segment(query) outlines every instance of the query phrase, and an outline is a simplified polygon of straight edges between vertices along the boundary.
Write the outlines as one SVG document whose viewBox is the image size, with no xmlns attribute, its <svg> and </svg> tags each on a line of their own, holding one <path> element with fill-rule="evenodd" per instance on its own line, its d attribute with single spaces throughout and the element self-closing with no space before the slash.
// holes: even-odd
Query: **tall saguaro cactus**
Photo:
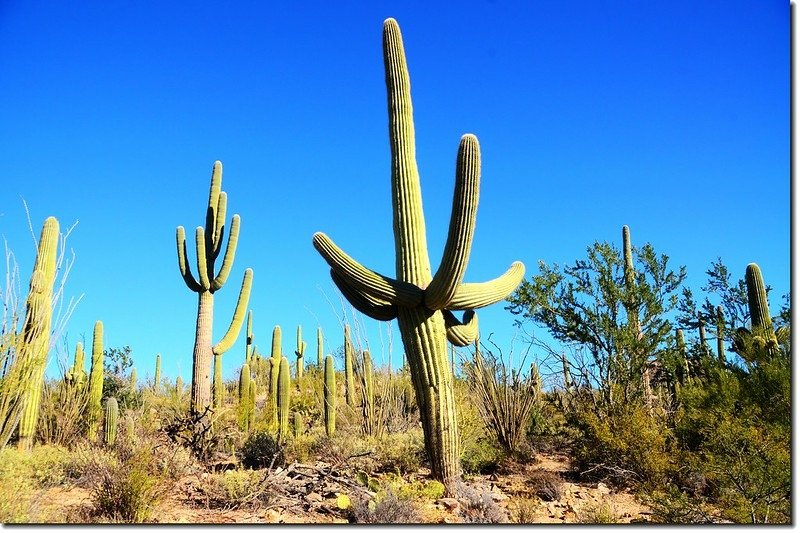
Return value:
<svg viewBox="0 0 800 533">
<path fill-rule="evenodd" d="M 198 279 L 193 276 L 189 263 L 184 228 L 179 225 L 176 234 L 179 270 L 188 288 L 198 294 L 198 305 L 195 344 L 193 354 L 193 367 L 190 409 L 196 413 L 202 413 L 212 403 L 211 386 L 211 369 L 213 356 L 220 356 L 232 346 L 240 332 L 250 295 L 253 273 L 251 269 L 246 269 L 232 320 L 226 333 L 218 343 L 212 344 L 214 294 L 223 287 L 227 280 L 233 264 L 239 233 L 240 219 L 238 215 L 233 215 L 227 245 L 220 269 L 215 273 L 214 264 L 222 249 L 227 205 L 227 194 L 221 190 L 222 180 L 222 163 L 216 160 L 213 167 L 205 227 L 197 227 L 195 231 Z"/>
<path fill-rule="evenodd" d="M 37 253 L 26 302 L 26 312 L 22 332 L 22 342 L 19 349 L 16 362 L 24 371 L 20 377 L 28 383 L 21 396 L 22 413 L 19 423 L 19 432 L 18 449 L 26 451 L 31 450 L 38 420 L 45 371 L 50 342 L 50 332 L 52 320 L 52 308 L 53 286 L 55 281 L 58 243 L 60 234 L 58 220 L 50 216 L 44 222 L 39 239 Z"/>
<path fill-rule="evenodd" d="M 295 353 L 297 359 L 296 362 L 296 378 L 298 391 L 301 388 L 304 368 L 304 356 L 307 343 L 302 340 L 302 326 L 298 325 L 297 330 L 297 347 Z"/>
<path fill-rule="evenodd" d="M 245 363 L 250 365 L 254 353 L 254 349 L 253 318 L 253 314 L 252 310 L 249 310 L 247 315 L 246 338 L 246 342 Z"/>
<path fill-rule="evenodd" d="M 388 100 L 390 145 L 392 158 L 392 195 L 397 277 L 391 278 L 374 272 L 351 258 L 322 233 L 315 233 L 313 240 L 314 246 L 331 267 L 331 275 L 337 286 L 356 309 L 377 320 L 397 319 L 412 375 L 424 431 L 425 445 L 434 477 L 443 482 L 449 494 L 456 492 L 460 473 L 457 427 L 450 369 L 448 364 L 446 340 L 463 347 L 471 343 L 477 334 L 477 318 L 473 310 L 503 300 L 518 286 L 524 274 L 524 265 L 516 261 L 507 272 L 494 280 L 483 283 L 463 283 L 474 233 L 480 175 L 480 153 L 477 138 L 470 134 L 462 136 L 456 162 L 456 179 L 449 231 L 441 263 L 433 276 L 428 255 L 420 184 L 415 155 L 414 128 L 409 77 L 400 29 L 394 19 L 386 19 L 383 28 L 383 46 Z M 456 310 L 465 310 L 463 323 L 452 314 Z"/>
<path fill-rule="evenodd" d="M 68 386 L 78 388 L 82 387 L 86 380 L 87 376 L 85 370 L 85 356 L 83 346 L 81 342 L 77 342 L 76 347 L 73 365 L 68 369 L 65 375 L 65 381 Z"/>
<path fill-rule="evenodd" d="M 103 393 L 104 369 L 104 360 L 103 337 L 104 330 L 102 321 L 97 320 L 95 324 L 93 332 L 92 353 L 92 358 L 89 379 L 89 395 L 87 409 L 87 435 L 90 441 L 96 440 L 102 408 L 101 402 Z"/>
<path fill-rule="evenodd" d="M 155 366 L 154 383 L 154 389 L 157 393 L 160 391 L 161 373 L 161 355 L 157 353 L 156 358 Z"/>
<path fill-rule="evenodd" d="M 323 369 L 323 359 L 324 361 L 323 352 L 324 348 L 323 343 L 323 337 L 322 328 L 318 326 L 317 331 L 317 365 L 319 369 Z"/>
<path fill-rule="evenodd" d="M 279 367 L 279 377 L 277 390 L 278 406 L 278 437 L 280 441 L 285 441 L 288 435 L 289 421 L 289 413 L 291 386 L 289 363 L 287 357 L 282 357 Z"/>
</svg>

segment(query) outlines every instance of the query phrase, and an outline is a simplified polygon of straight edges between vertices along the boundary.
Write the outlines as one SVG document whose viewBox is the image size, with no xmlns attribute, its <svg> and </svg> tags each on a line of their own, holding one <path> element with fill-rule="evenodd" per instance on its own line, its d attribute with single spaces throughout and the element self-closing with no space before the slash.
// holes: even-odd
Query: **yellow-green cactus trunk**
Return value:
<svg viewBox="0 0 800 533">
<path fill-rule="evenodd" d="M 198 304 L 195 341 L 193 352 L 193 366 L 191 388 L 191 401 L 192 409 L 199 411 L 212 404 L 211 373 L 213 360 L 212 337 L 214 295 L 207 291 L 198 293 Z"/>
</svg>

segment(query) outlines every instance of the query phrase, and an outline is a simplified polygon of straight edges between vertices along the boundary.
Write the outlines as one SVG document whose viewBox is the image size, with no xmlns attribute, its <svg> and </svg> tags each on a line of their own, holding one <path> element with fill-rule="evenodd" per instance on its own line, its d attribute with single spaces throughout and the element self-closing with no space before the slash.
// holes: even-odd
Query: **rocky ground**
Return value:
<svg viewBox="0 0 800 533">
<path fill-rule="evenodd" d="M 158 523 L 347 523 L 350 513 L 347 508 L 349 500 L 369 497 L 375 494 L 359 482 L 354 472 L 318 462 L 313 464 L 293 464 L 268 474 L 264 470 L 263 493 L 251 495 L 252 502 L 239 501 L 233 506 L 219 505 L 208 491 L 209 473 L 198 473 L 180 479 L 162 497 L 151 519 Z M 575 483 L 569 480 L 569 461 L 567 456 L 540 454 L 532 464 L 515 466 L 496 474 L 470 477 L 465 483 L 477 493 L 486 493 L 500 507 L 507 521 L 534 523 L 627 523 L 635 521 L 648 521 L 649 509 L 637 501 L 631 493 L 612 490 L 604 484 Z M 43 514 L 49 516 L 64 516 L 67 522 L 81 522 L 91 508 L 91 494 L 86 488 L 74 487 L 68 489 L 57 487 L 45 491 L 38 503 Z M 458 523 L 464 521 L 463 508 L 467 501 L 448 498 L 417 500 L 417 508 L 426 523 Z M 560 479 L 560 490 L 546 490 L 552 487 L 541 479 Z M 427 471 L 422 470 L 405 478 L 427 480 Z"/>
</svg>

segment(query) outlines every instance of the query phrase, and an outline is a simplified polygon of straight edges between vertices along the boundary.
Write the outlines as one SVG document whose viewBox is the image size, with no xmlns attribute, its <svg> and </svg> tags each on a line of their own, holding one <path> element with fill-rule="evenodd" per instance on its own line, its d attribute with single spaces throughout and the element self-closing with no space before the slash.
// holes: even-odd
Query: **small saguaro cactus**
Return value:
<svg viewBox="0 0 800 533">
<path fill-rule="evenodd" d="M 156 358 L 155 365 L 154 384 L 154 388 L 155 392 L 159 392 L 161 383 L 161 355 L 157 353 Z"/>
<path fill-rule="evenodd" d="M 294 438 L 297 439 L 302 435 L 304 423 L 302 415 L 300 412 L 295 411 L 293 415 L 293 420 Z"/>
<path fill-rule="evenodd" d="M 500 277 L 486 283 L 463 283 L 471 248 L 478 203 L 480 172 L 480 152 L 477 138 L 472 134 L 463 135 L 459 146 L 456 164 L 456 179 L 449 231 L 439 268 L 433 274 L 428 253 L 420 183 L 415 154 L 414 128 L 409 77 L 400 29 L 395 20 L 390 18 L 383 23 L 383 46 L 388 100 L 392 179 L 393 225 L 395 241 L 396 275 L 394 279 L 367 268 L 346 254 L 324 233 L 316 233 L 313 238 L 314 246 L 330 266 L 332 279 L 342 293 L 356 309 L 374 319 L 387 321 L 397 318 L 414 385 L 422 423 L 426 449 L 434 478 L 442 482 L 450 494 L 457 493 L 460 474 L 458 433 L 453 391 L 453 378 L 448 365 L 446 341 L 465 347 L 478 335 L 478 322 L 474 310 L 503 300 L 518 286 L 524 275 L 524 265 L 517 261 Z M 465 311 L 462 323 L 452 312 L 457 310 Z"/>
<path fill-rule="evenodd" d="M 280 326 L 276 325 L 273 330 L 270 362 L 269 387 L 268 396 L 270 408 L 270 425 L 275 426 L 278 422 L 277 418 L 278 414 L 278 406 L 277 391 L 281 360 L 283 356 L 282 349 L 282 334 Z"/>
<path fill-rule="evenodd" d="M 336 407 L 336 381 L 333 357 L 330 355 L 325 356 L 323 396 L 323 413 L 326 435 L 331 438 L 335 433 Z"/>
<path fill-rule="evenodd" d="M 307 343 L 302 340 L 302 326 L 298 325 L 297 330 L 297 347 L 295 354 L 297 358 L 296 363 L 296 378 L 298 391 L 300 389 L 303 376 L 304 366 L 304 355 Z"/>
<path fill-rule="evenodd" d="M 18 350 L 15 365 L 19 365 L 14 371 L 19 373 L 19 379 L 27 385 L 23 391 L 20 399 L 22 412 L 18 428 L 19 435 L 18 449 L 25 451 L 31 450 L 39 415 L 44 377 L 50 343 L 50 333 L 52 318 L 52 305 L 53 287 L 56 275 L 57 252 L 60 233 L 57 218 L 49 217 L 44 222 L 39 239 L 34 267 L 29 286 L 29 291 L 26 302 L 26 312 L 22 330 L 22 337 Z"/>
<path fill-rule="evenodd" d="M 245 363 L 249 365 L 254 354 L 254 347 L 253 318 L 253 314 L 252 310 L 249 310 L 247 315 L 246 336 L 246 342 Z"/>
<path fill-rule="evenodd" d="M 562 352 L 561 356 L 562 368 L 563 377 L 565 390 L 569 391 L 572 387 L 572 377 L 568 360 L 565 352 Z"/>
<path fill-rule="evenodd" d="M 255 423 L 256 407 L 257 389 L 257 385 L 255 380 L 251 380 L 249 386 L 249 400 L 247 405 L 248 409 L 247 416 L 247 424 L 248 430 L 253 428 Z"/>
<path fill-rule="evenodd" d="M 103 393 L 104 365 L 103 334 L 104 330 L 102 321 L 97 320 L 95 324 L 93 333 L 92 352 L 92 357 L 89 381 L 89 395 L 87 409 L 87 436 L 90 441 L 96 440 L 102 408 L 101 402 Z"/>
<path fill-rule="evenodd" d="M 110 397 L 106 401 L 105 409 L 104 432 L 104 443 L 107 445 L 112 445 L 116 441 L 118 422 L 118 416 L 119 412 L 117 399 Z"/>
<path fill-rule="evenodd" d="M 686 349 L 686 345 L 684 337 L 684 333 L 682 329 L 676 329 L 676 348 L 678 353 L 680 364 L 678 371 L 678 381 L 681 386 L 691 382 L 691 376 L 689 370 L 688 358 Z"/>
<path fill-rule="evenodd" d="M 370 435 L 374 435 L 378 429 L 376 426 L 375 413 L 374 384 L 374 377 L 373 366 L 371 356 L 369 351 L 364 351 L 362 355 L 362 369 L 361 373 L 362 393 L 362 415 L 364 423 L 363 426 L 366 434 Z"/>
<path fill-rule="evenodd" d="M 278 436 L 280 440 L 286 440 L 288 435 L 289 423 L 289 414 L 291 387 L 290 372 L 289 363 L 287 357 L 282 357 L 279 369 L 279 377 L 277 390 L 278 402 L 278 419 L 279 423 L 278 428 Z"/>
<path fill-rule="evenodd" d="M 707 338 L 706 337 L 705 322 L 699 311 L 697 314 L 697 323 L 699 338 L 700 353 L 705 356 L 708 352 Z"/>
<path fill-rule="evenodd" d="M 345 399 L 348 406 L 353 407 L 355 404 L 355 389 L 353 363 L 353 348 L 350 335 L 350 330 L 349 325 L 344 325 L 344 357 L 345 379 Z"/>
<path fill-rule="evenodd" d="M 239 408 L 238 406 L 239 414 L 238 418 L 240 430 L 247 431 L 249 423 L 250 414 L 250 394 L 251 374 L 249 364 L 244 364 L 240 370 L 239 384 L 238 388 Z"/>
<path fill-rule="evenodd" d="M 323 351 L 324 350 L 323 343 L 323 335 L 322 328 L 318 326 L 317 331 L 317 365 L 319 369 L 323 369 L 323 362 L 324 358 Z"/>
<path fill-rule="evenodd" d="M 137 374 L 136 368 L 135 367 L 131 369 L 131 370 L 129 378 L 129 388 L 133 391 L 135 392 L 137 388 L 138 375 Z"/>
<path fill-rule="evenodd" d="M 82 342 L 77 342 L 76 347 L 73 365 L 68 370 L 65 375 L 65 381 L 69 387 L 73 387 L 82 388 L 86 381 L 87 377 L 85 369 L 85 356 Z"/>
<path fill-rule="evenodd" d="M 182 378 L 180 375 L 176 378 L 175 385 L 175 391 L 178 398 L 180 399 L 183 393 L 184 383 Z"/>
<path fill-rule="evenodd" d="M 198 294 L 198 305 L 193 362 L 190 408 L 193 413 L 203 413 L 212 403 L 211 373 L 213 356 L 219 356 L 229 350 L 238 336 L 243 322 L 250 295 L 253 275 L 252 269 L 246 269 L 232 320 L 226 333 L 218 343 L 212 344 L 214 294 L 224 286 L 232 269 L 239 233 L 240 219 L 238 215 L 233 216 L 228 237 L 227 247 L 219 271 L 215 273 L 214 264 L 222 249 L 227 205 L 227 194 L 221 190 L 222 180 L 222 163 L 216 160 L 213 167 L 205 227 L 197 227 L 195 231 L 198 279 L 193 276 L 189 263 L 184 228 L 180 225 L 176 231 L 177 254 L 180 272 L 188 288 Z"/>
<path fill-rule="evenodd" d="M 718 358 L 721 363 L 725 363 L 726 361 L 724 341 L 725 331 L 725 320 L 723 307 L 721 305 L 716 308 L 717 313 L 716 320 L 717 353 Z"/>
</svg>

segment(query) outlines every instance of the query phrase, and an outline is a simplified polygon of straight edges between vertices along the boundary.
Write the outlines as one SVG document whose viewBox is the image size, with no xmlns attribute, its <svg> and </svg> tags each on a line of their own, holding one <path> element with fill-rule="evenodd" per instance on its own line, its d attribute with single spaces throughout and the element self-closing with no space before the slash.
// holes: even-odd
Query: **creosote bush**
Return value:
<svg viewBox="0 0 800 533">
<path fill-rule="evenodd" d="M 239 452 L 243 466 L 252 469 L 258 469 L 269 468 L 277 466 L 283 466 L 284 462 L 284 455 L 282 447 L 268 431 L 255 431 L 248 436 Z"/>
<path fill-rule="evenodd" d="M 356 499 L 350 510 L 350 520 L 355 523 L 362 524 L 405 524 L 421 522 L 421 517 L 411 499 L 399 497 L 390 489 L 372 499 Z"/>
</svg>

